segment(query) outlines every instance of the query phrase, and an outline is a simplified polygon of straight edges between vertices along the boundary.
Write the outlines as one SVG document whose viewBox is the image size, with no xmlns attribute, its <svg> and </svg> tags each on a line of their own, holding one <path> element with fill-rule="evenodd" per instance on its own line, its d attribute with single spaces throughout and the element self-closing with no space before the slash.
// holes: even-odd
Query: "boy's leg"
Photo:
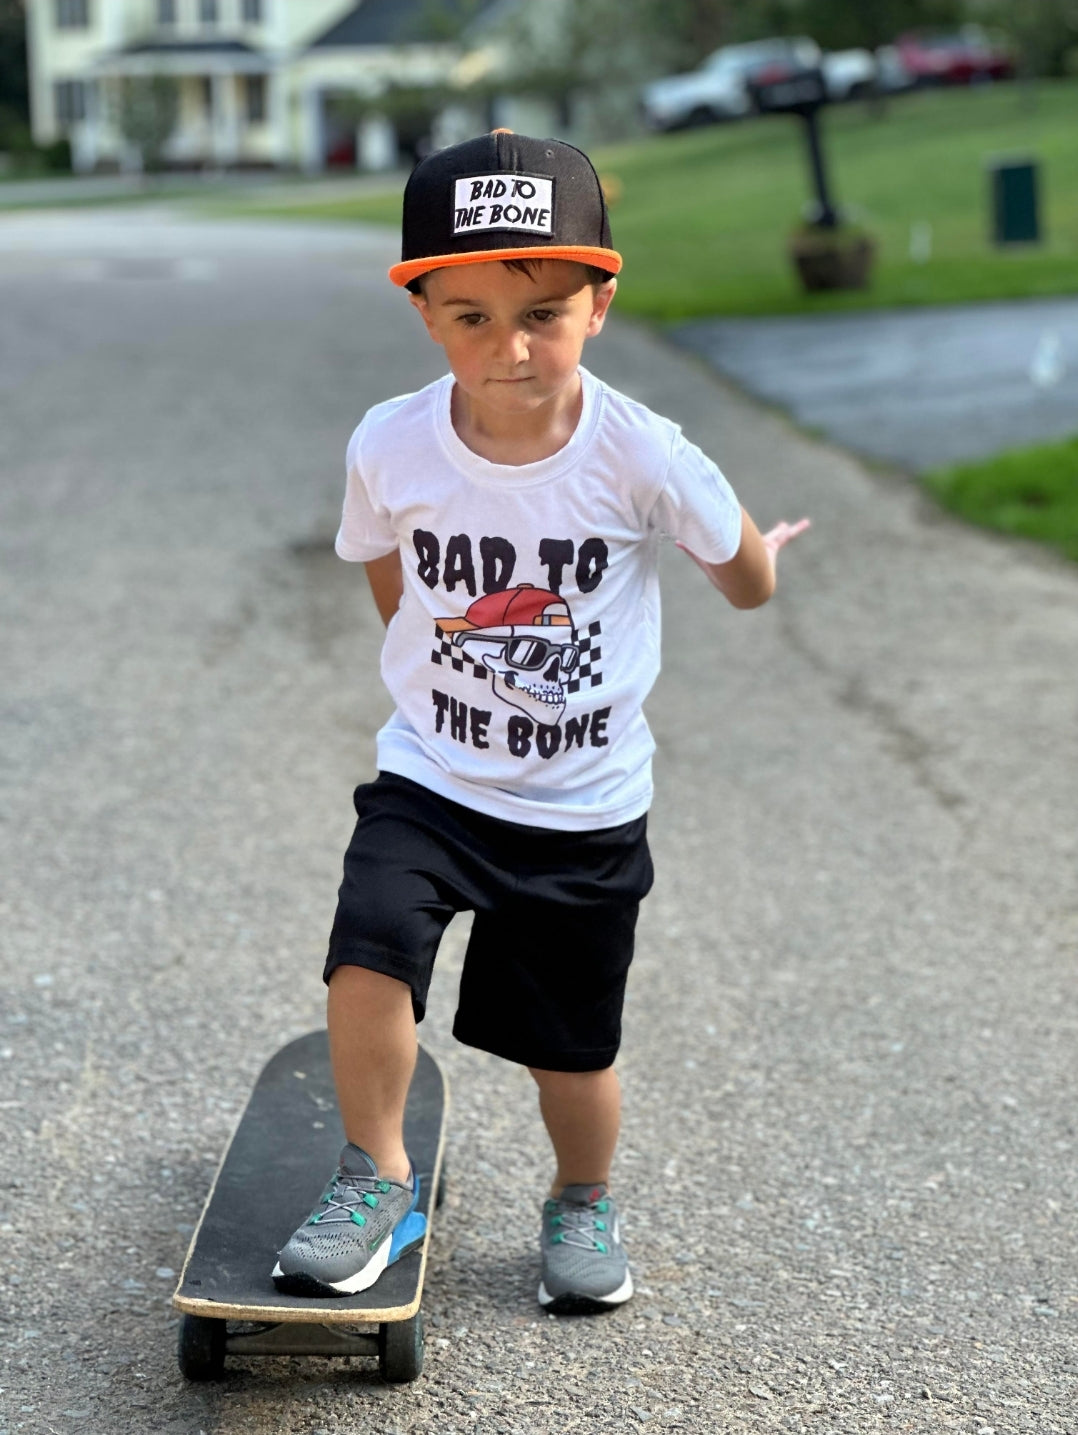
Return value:
<svg viewBox="0 0 1078 1435">
<path fill-rule="evenodd" d="M 405 982 L 365 968 L 346 964 L 335 969 L 329 981 L 327 1016 L 333 1073 L 346 1139 L 372 1157 L 381 1178 L 407 1184 L 410 1180 L 410 1163 L 403 1143 L 403 1120 L 407 1095 L 416 1060 L 417 1040 L 411 990 Z"/>
<path fill-rule="evenodd" d="M 348 849 L 324 974 L 329 988 L 328 1013 L 332 1066 L 346 1138 L 336 1170 L 311 1213 L 280 1250 L 272 1279 L 286 1293 L 317 1296 L 358 1293 L 373 1284 L 385 1268 L 424 1238 L 425 1220 L 415 1209 L 419 1195 L 403 1143 L 403 1116 L 417 1051 L 416 1022 L 423 1017 L 427 989 L 439 939 L 457 907 L 446 894 L 452 885 L 443 872 L 452 862 L 447 854 L 441 810 L 428 811 L 435 798 L 406 780 L 383 777 L 356 790 L 357 825 Z"/>
<path fill-rule="evenodd" d="M 541 1236 L 542 1278 L 537 1299 L 544 1308 L 555 1313 L 586 1313 L 610 1309 L 627 1301 L 633 1293 L 633 1284 L 621 1238 L 616 1204 L 609 1191 L 609 1173 L 620 1125 L 620 1086 L 613 1066 L 588 1072 L 565 1072 L 528 1068 L 539 1087 L 540 1110 L 554 1149 L 557 1167 L 549 1198 L 544 1204 Z"/>
<path fill-rule="evenodd" d="M 589 1072 L 546 1071 L 528 1068 L 538 1086 L 540 1111 L 553 1146 L 557 1165 L 550 1194 L 556 1198 L 567 1185 L 609 1185 L 609 1174 L 620 1126 L 620 1086 L 614 1066 Z"/>
<path fill-rule="evenodd" d="M 620 1124 L 620 1088 L 613 1064 L 620 1043 L 622 1006 L 639 902 L 650 886 L 652 873 L 643 818 L 612 829 L 504 838 L 504 866 L 511 874 L 528 873 L 527 881 L 513 880 L 506 902 L 476 913 L 463 969 L 454 1035 L 464 1042 L 525 1065 L 537 1083 L 542 1115 L 554 1148 L 557 1169 L 542 1217 L 540 1305 L 554 1313 L 602 1311 L 629 1300 L 633 1287 L 608 1178 Z"/>
<path fill-rule="evenodd" d="M 311 1296 L 355 1293 L 371 1286 L 389 1262 L 421 1240 L 425 1226 L 413 1212 L 417 1197 L 409 1160 L 403 1145 L 403 1116 L 417 1049 L 412 993 L 407 983 L 366 968 L 346 964 L 334 970 L 329 980 L 328 1017 L 332 1066 L 346 1139 L 337 1171 L 311 1215 L 282 1248 L 272 1277 L 286 1293 Z"/>
</svg>

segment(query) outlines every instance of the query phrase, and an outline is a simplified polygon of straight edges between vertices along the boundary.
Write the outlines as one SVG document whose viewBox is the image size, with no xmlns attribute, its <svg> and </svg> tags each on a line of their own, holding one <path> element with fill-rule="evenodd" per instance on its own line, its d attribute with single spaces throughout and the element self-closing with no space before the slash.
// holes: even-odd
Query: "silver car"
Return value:
<svg viewBox="0 0 1078 1435">
<path fill-rule="evenodd" d="M 749 82 L 760 78 L 781 79 L 821 65 L 822 53 L 813 40 L 802 37 L 773 39 L 724 47 L 714 52 L 696 71 L 657 79 L 643 88 L 641 96 L 642 110 L 646 125 L 657 130 L 670 130 L 741 117 L 752 111 Z"/>
</svg>

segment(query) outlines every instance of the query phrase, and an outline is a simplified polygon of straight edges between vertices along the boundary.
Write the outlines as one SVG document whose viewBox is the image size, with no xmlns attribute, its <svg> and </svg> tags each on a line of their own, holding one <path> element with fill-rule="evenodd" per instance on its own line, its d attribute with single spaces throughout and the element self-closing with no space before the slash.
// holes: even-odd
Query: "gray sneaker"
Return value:
<svg viewBox="0 0 1078 1435">
<path fill-rule="evenodd" d="M 620 1235 L 617 1208 L 605 1185 L 566 1185 L 558 1198 L 549 1199 L 544 1203 L 541 1236 L 542 1278 L 538 1294 L 539 1305 L 554 1314 L 586 1314 L 610 1309 L 627 1301 L 633 1294 L 632 1280 Z"/>
<path fill-rule="evenodd" d="M 323 1297 L 352 1295 L 372 1286 L 387 1266 L 423 1242 L 426 1231 L 426 1217 L 416 1210 L 420 1184 L 413 1171 L 413 1187 L 379 1178 L 374 1161 L 360 1148 L 350 1143 L 342 1149 L 338 1170 L 312 1213 L 281 1250 L 272 1277 L 276 1287 L 287 1294 Z"/>
</svg>

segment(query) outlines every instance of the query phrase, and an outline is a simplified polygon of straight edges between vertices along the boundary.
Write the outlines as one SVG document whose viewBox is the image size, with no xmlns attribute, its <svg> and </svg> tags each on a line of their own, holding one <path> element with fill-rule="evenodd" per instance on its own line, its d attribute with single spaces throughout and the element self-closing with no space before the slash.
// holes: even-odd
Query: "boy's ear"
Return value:
<svg viewBox="0 0 1078 1435">
<path fill-rule="evenodd" d="M 433 341 L 437 343 L 441 342 L 434 329 L 429 305 L 423 293 L 409 293 L 409 301 L 414 306 L 421 316 L 429 334 Z"/>
<path fill-rule="evenodd" d="M 605 318 L 616 291 L 618 281 L 613 277 L 607 282 L 593 290 L 593 304 L 591 317 L 586 332 L 586 337 L 593 337 L 601 332 Z"/>
</svg>

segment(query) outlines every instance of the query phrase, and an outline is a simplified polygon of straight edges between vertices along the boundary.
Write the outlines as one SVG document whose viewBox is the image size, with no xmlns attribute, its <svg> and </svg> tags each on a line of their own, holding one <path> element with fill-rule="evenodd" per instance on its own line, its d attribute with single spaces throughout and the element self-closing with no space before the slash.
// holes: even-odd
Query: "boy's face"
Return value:
<svg viewBox="0 0 1078 1435">
<path fill-rule="evenodd" d="M 599 333 L 617 284 L 613 281 L 594 289 L 582 264 L 561 260 L 543 260 L 532 264 L 532 274 L 517 271 L 496 260 L 439 269 L 424 277 L 424 294 L 411 296 L 435 342 L 443 346 L 458 386 L 475 402 L 503 413 L 531 413 L 555 397 L 574 379 L 585 340 Z"/>
</svg>

